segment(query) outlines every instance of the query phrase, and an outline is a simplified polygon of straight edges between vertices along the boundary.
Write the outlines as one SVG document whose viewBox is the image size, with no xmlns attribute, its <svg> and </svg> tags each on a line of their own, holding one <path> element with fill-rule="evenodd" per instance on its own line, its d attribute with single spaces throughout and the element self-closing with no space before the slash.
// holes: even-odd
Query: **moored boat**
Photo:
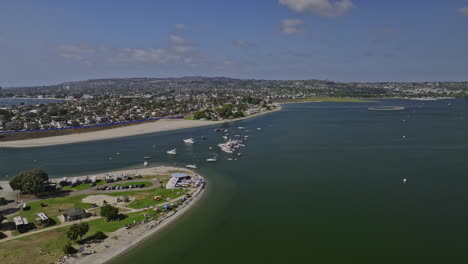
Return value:
<svg viewBox="0 0 468 264">
<path fill-rule="evenodd" d="M 166 151 L 166 153 L 172 155 L 176 155 L 176 149 L 171 149 L 173 150 Z"/>
<path fill-rule="evenodd" d="M 189 138 L 187 139 L 183 139 L 184 142 L 190 144 L 194 144 L 195 142 L 194 138 Z"/>
</svg>

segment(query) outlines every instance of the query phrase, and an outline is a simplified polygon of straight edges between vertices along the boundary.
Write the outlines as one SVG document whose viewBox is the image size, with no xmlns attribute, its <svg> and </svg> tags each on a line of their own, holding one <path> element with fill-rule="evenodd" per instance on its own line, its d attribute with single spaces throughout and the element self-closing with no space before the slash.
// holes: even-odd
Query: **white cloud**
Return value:
<svg viewBox="0 0 468 264">
<path fill-rule="evenodd" d="M 178 63 L 187 64 L 193 64 L 198 51 L 194 49 L 196 45 L 188 41 L 184 38 L 173 34 L 169 36 L 169 46 L 166 48 L 151 48 L 147 49 L 135 48 L 126 48 L 121 50 L 109 60 L 112 62 L 143 63 L 160 64 Z"/>
<path fill-rule="evenodd" d="M 182 31 L 187 30 L 187 25 L 183 24 L 175 24 L 175 25 L 174 27 L 178 30 Z"/>
<path fill-rule="evenodd" d="M 248 42 L 248 41 L 239 40 L 235 40 L 234 39 L 233 44 L 236 46 L 240 48 L 247 48 L 256 46 L 255 43 Z"/>
<path fill-rule="evenodd" d="M 79 62 L 83 63 L 87 65 L 91 65 L 91 62 L 89 61 L 89 57 L 96 53 L 97 49 L 89 46 L 83 45 L 60 45 L 59 47 L 58 45 L 59 54 L 61 57 L 67 60 Z"/>
<path fill-rule="evenodd" d="M 176 52 L 181 53 L 186 53 L 192 51 L 196 45 L 195 44 L 188 41 L 182 37 L 177 35 L 170 35 L 170 48 Z"/>
<path fill-rule="evenodd" d="M 466 16 L 468 16 L 468 6 L 465 7 L 457 9 L 457 11 Z"/>
<path fill-rule="evenodd" d="M 341 0 L 337 1 L 325 0 L 279 0 L 279 3 L 286 6 L 292 10 L 299 13 L 306 12 L 319 15 L 326 17 L 336 17 L 344 15 L 352 9 L 355 5 L 349 0 Z"/>
<path fill-rule="evenodd" d="M 170 61 L 176 59 L 166 50 L 161 48 L 141 49 L 125 48 L 120 51 L 115 58 L 112 59 L 112 61 L 121 62 L 136 62 L 149 63 L 164 64 Z"/>
<path fill-rule="evenodd" d="M 303 21 L 299 19 L 285 19 L 281 21 L 281 27 L 280 29 L 281 33 L 288 35 L 298 34 L 304 32 L 303 23 Z"/>
</svg>

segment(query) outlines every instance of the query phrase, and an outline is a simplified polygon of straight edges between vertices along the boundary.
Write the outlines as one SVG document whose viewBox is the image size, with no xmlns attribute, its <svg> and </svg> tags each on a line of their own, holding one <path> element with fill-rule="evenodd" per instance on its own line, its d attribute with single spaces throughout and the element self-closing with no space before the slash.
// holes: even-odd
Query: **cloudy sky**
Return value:
<svg viewBox="0 0 468 264">
<path fill-rule="evenodd" d="M 81 1 L 39 1 L 5 0 L 0 2 L 0 86 L 36 85 L 97 78 L 126 77 L 172 77 L 197 75 L 263 79 L 325 79 L 341 81 L 455 81 L 468 80 L 468 0 L 254 0 L 189 0 L 119 1 L 115 0 Z"/>
</svg>

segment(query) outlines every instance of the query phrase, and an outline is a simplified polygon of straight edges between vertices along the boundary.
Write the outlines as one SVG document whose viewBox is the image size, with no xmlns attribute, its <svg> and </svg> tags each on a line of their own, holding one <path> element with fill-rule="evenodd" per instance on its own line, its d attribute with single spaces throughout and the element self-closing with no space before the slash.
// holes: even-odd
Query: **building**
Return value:
<svg viewBox="0 0 468 264">
<path fill-rule="evenodd" d="M 48 225 L 49 221 L 49 219 L 46 215 L 45 213 L 38 213 L 36 219 L 35 219 L 37 224 L 40 225 L 44 226 Z"/>
<path fill-rule="evenodd" d="M 190 176 L 188 174 L 184 173 L 174 173 L 171 178 L 166 185 L 166 189 L 175 189 L 178 182 L 184 179 L 190 178 Z"/>
<path fill-rule="evenodd" d="M 26 232 L 29 228 L 29 222 L 27 218 L 23 218 L 20 216 L 16 216 L 18 217 L 14 217 L 13 219 L 15 226 L 16 230 L 19 232 Z"/>
<path fill-rule="evenodd" d="M 78 208 L 72 208 L 67 210 L 66 210 L 64 214 L 63 215 L 65 221 L 72 221 L 86 218 L 88 215 L 89 214 L 82 209 Z"/>
</svg>

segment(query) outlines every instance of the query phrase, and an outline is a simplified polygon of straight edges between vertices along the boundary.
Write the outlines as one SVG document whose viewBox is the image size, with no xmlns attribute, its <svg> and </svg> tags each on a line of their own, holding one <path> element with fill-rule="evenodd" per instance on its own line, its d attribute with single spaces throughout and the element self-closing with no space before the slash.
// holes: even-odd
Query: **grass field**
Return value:
<svg viewBox="0 0 468 264">
<path fill-rule="evenodd" d="M 131 196 L 135 198 L 131 203 L 130 201 L 129 207 L 135 209 L 141 209 L 153 205 L 157 205 L 168 201 L 164 200 L 168 197 L 172 199 L 179 197 L 189 191 L 180 189 L 171 190 L 160 188 L 144 191 L 111 193 L 108 195 L 117 196 Z M 154 201 L 154 197 L 159 195 L 163 195 L 162 200 L 158 201 Z"/>
<path fill-rule="evenodd" d="M 105 233 L 113 232 L 125 226 L 125 225 L 129 225 L 136 221 L 136 222 L 144 220 L 144 215 L 152 216 L 156 216 L 156 212 L 152 210 L 147 210 L 145 211 L 137 212 L 133 213 L 125 214 L 125 218 L 119 221 L 112 221 L 106 222 L 104 218 L 100 219 L 93 220 L 88 222 L 90 228 L 87 234 L 88 236 L 92 235 L 98 231 L 101 231 Z"/>
<path fill-rule="evenodd" d="M 278 101 L 279 103 L 298 102 L 375 102 L 373 101 L 368 99 L 356 98 L 350 98 L 332 97 L 308 97 L 310 98 L 290 99 L 286 99 Z"/>
<path fill-rule="evenodd" d="M 2 263 L 28 263 L 33 264 L 52 263 L 56 263 L 59 258 L 63 256 L 62 247 L 68 241 L 63 230 L 57 229 L 58 230 L 49 231 L 25 237 L 13 240 L 0 244 L 0 258 Z"/>
<path fill-rule="evenodd" d="M 64 228 L 60 228 L 52 231 L 48 231 L 20 238 L 0 244 L 0 258 L 2 263 L 29 263 L 33 264 L 46 263 L 55 263 L 63 254 L 62 248 L 68 241 L 65 233 L 69 227 Z M 87 222 L 89 225 L 89 230 L 86 236 L 93 236 L 97 231 L 101 231 L 105 233 L 113 232 L 127 225 L 131 224 L 135 221 L 142 221 L 145 214 L 153 217 L 157 215 L 152 209 L 145 211 L 127 214 L 123 220 L 106 222 L 102 219 L 98 219 Z M 75 244 L 75 248 L 79 247 Z"/>
<path fill-rule="evenodd" d="M 78 195 L 76 196 L 70 196 L 46 199 L 44 200 L 28 203 L 30 210 L 25 211 L 21 211 L 19 215 L 28 219 L 33 224 L 38 213 L 45 213 L 50 219 L 54 220 L 51 225 L 60 224 L 57 216 L 61 215 L 68 209 L 77 207 L 85 210 L 91 208 L 92 204 L 82 202 L 81 200 L 88 195 Z M 164 203 L 168 197 L 172 199 L 176 198 L 188 192 L 185 190 L 179 189 L 175 190 L 171 190 L 160 188 L 156 188 L 151 190 L 118 192 L 116 193 L 110 193 L 107 195 L 116 196 L 130 196 L 135 199 L 129 204 L 129 208 L 140 209 L 153 205 Z M 158 195 L 162 195 L 163 199 L 160 201 L 154 201 L 154 196 Z M 41 202 L 48 206 L 45 207 L 40 207 Z M 142 182 L 140 183 L 153 184 L 149 182 Z"/>
<path fill-rule="evenodd" d="M 83 209 L 87 209 L 91 208 L 91 204 L 80 202 L 87 195 L 81 195 L 79 196 L 71 196 L 55 198 L 47 199 L 39 201 L 28 203 L 30 209 L 26 211 L 21 211 L 19 215 L 28 219 L 30 223 L 34 223 L 36 217 L 38 213 L 45 213 L 49 218 L 54 220 L 55 223 L 51 224 L 60 224 L 57 217 L 58 216 L 64 213 L 64 211 L 71 208 L 78 207 Z M 47 207 L 41 207 L 40 204 L 44 203 Z"/>
</svg>

